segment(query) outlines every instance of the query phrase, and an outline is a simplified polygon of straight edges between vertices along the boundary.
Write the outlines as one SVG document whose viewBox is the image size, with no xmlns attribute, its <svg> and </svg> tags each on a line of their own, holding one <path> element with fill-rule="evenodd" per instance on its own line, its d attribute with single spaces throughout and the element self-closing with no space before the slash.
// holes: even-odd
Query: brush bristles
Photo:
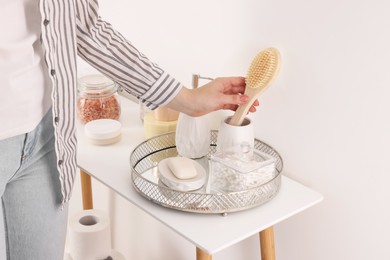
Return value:
<svg viewBox="0 0 390 260">
<path fill-rule="evenodd" d="M 263 87 L 270 83 L 276 75 L 278 71 L 279 65 L 280 55 L 278 50 L 274 48 L 268 48 L 257 54 L 253 60 L 248 70 L 246 80 L 246 84 L 248 87 L 255 88 Z"/>
</svg>

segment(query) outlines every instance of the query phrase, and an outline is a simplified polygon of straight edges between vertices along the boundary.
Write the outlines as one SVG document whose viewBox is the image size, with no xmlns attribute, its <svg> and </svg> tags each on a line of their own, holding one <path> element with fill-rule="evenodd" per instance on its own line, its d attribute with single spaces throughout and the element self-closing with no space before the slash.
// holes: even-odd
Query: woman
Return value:
<svg viewBox="0 0 390 260">
<path fill-rule="evenodd" d="M 199 116 L 220 109 L 236 109 L 237 105 L 248 102 L 248 97 L 242 94 L 245 88 L 245 82 L 243 77 L 219 78 L 196 90 L 187 89 L 158 66 L 150 61 L 108 23 L 104 22 L 98 15 L 98 4 L 96 0 L 5 0 L 0 2 L 0 27 L 3 35 L 0 41 L 0 80 L 2 91 L 0 98 L 0 193 L 2 197 L 2 210 L 0 214 L 0 259 L 62 259 L 66 234 L 67 208 L 76 172 L 75 104 L 76 100 L 76 56 L 77 54 L 102 73 L 122 86 L 126 92 L 137 97 L 153 110 L 162 105 L 193 116 Z M 256 110 L 252 107 L 251 112 Z"/>
</svg>

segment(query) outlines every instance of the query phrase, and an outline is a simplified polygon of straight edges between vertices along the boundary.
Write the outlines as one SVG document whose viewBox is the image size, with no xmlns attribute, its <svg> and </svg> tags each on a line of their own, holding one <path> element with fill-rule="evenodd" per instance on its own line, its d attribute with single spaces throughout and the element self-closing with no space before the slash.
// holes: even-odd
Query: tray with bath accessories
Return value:
<svg viewBox="0 0 390 260">
<path fill-rule="evenodd" d="M 245 210 L 264 204 L 277 195 L 281 185 L 281 174 L 283 166 L 283 162 L 281 157 L 277 151 L 267 144 L 259 140 L 255 139 L 254 147 L 253 151 L 257 157 L 262 157 L 272 158 L 272 169 L 269 165 L 261 168 L 261 178 L 250 179 L 251 174 L 256 173 L 256 170 L 249 172 L 249 175 L 238 172 L 233 168 L 223 162 L 219 156 L 216 147 L 218 131 L 212 130 L 210 133 L 210 147 L 208 155 L 196 160 L 199 164 L 203 166 L 207 174 L 207 178 L 205 184 L 197 190 L 185 191 L 174 189 L 167 186 L 160 180 L 158 166 L 159 162 L 167 158 L 179 156 L 175 144 L 175 133 L 173 132 L 153 137 L 148 139 L 136 146 L 130 155 L 131 174 L 133 186 L 135 187 L 136 191 L 149 200 L 155 203 L 168 208 L 182 211 L 207 214 L 224 214 Z M 245 183 L 250 183 L 242 188 L 233 183 L 243 183 L 236 176 L 246 176 Z M 223 185 L 224 180 L 234 187 L 226 185 L 224 189 L 217 188 Z"/>
</svg>

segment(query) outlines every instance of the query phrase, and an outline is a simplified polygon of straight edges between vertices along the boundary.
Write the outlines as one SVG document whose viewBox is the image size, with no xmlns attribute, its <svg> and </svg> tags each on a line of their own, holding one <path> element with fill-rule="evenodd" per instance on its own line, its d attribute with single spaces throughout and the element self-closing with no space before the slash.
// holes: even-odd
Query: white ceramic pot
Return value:
<svg viewBox="0 0 390 260">
<path fill-rule="evenodd" d="M 254 133 L 253 126 L 249 118 L 245 118 L 241 126 L 235 126 L 228 124 L 231 117 L 226 117 L 221 123 L 219 129 L 217 141 L 217 152 L 222 152 L 228 150 L 245 146 L 249 149 L 253 149 L 254 145 Z"/>
<path fill-rule="evenodd" d="M 194 159 L 203 157 L 208 154 L 210 146 L 210 128 L 207 116 L 196 117 L 192 117 L 182 113 L 180 113 L 176 130 L 176 138 L 175 136 L 176 147 L 179 154 L 181 156 Z"/>
</svg>

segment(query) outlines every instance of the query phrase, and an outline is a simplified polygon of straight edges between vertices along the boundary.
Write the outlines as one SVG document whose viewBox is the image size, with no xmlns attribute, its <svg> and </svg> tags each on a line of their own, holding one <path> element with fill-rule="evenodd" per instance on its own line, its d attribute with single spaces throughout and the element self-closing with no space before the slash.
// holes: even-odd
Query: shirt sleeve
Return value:
<svg viewBox="0 0 390 260">
<path fill-rule="evenodd" d="M 76 7 L 77 20 L 76 24 L 77 40 L 77 47 L 78 55 L 99 71 L 119 84 L 128 93 L 135 96 L 147 105 L 149 108 L 154 109 L 159 106 L 169 103 L 176 95 L 182 87 L 181 83 L 172 77 L 156 64 L 152 62 L 136 48 L 124 37 L 112 27 L 112 25 L 102 20 L 98 13 L 99 8 L 97 0 L 77 0 Z"/>
</svg>

